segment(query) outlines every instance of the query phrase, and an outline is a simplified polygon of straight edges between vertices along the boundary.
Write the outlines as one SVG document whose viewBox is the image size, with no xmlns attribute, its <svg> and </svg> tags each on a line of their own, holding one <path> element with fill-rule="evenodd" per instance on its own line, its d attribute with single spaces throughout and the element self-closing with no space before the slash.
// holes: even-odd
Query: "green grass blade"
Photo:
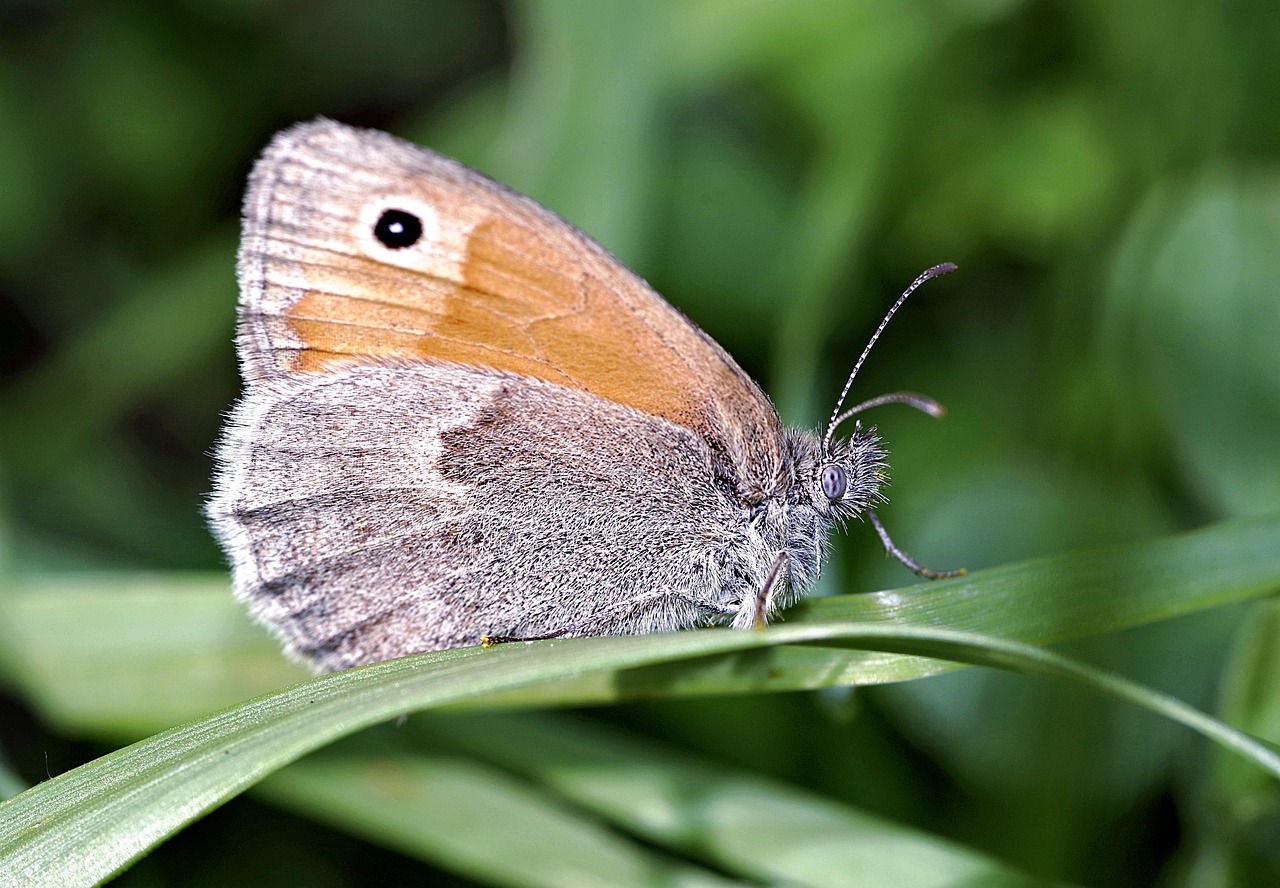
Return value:
<svg viewBox="0 0 1280 888">
<path fill-rule="evenodd" d="M 836 888 L 871 885 L 881 888 L 940 888 L 963 885 L 1024 886 L 1060 884 L 1027 876 L 972 850 L 780 782 L 697 760 L 678 750 L 582 720 L 535 713 L 512 714 L 464 714 L 411 721 L 406 730 L 439 745 L 462 750 L 536 782 L 620 828 L 756 881 Z"/>
<path fill-rule="evenodd" d="M 0 864 L 28 884 L 89 885 L 113 873 L 174 831 L 282 766 L 335 739 L 399 714 L 529 685 L 552 683 L 590 672 L 611 674 L 619 685 L 630 670 L 664 660 L 769 660 L 776 645 L 854 645 L 916 656 L 939 657 L 1078 680 L 1158 711 L 1244 754 L 1280 776 L 1280 753 L 1171 699 L 1046 651 L 1018 643 L 946 630 L 892 625 L 835 623 L 826 625 L 782 626 L 763 632 L 716 630 L 633 637 L 580 639 L 426 654 L 321 677 L 163 733 L 47 781 L 0 805 Z"/>
<path fill-rule="evenodd" d="M 806 600 L 786 613 L 786 625 L 818 625 L 839 622 L 889 622 L 952 628 L 1036 644 L 1051 644 L 1123 629 L 1230 603 L 1267 596 L 1280 591 L 1280 516 L 1221 524 L 1158 540 L 1092 551 L 1051 556 L 980 571 L 966 577 L 880 592 Z M 819 646 L 777 648 L 768 658 L 715 659 L 702 663 L 658 664 L 629 671 L 620 681 L 593 673 L 541 688 L 523 689 L 509 701 L 517 705 L 573 703 L 610 703 L 624 700 L 807 689 L 839 685 L 869 685 L 916 679 L 954 669 L 957 663 L 880 650 L 852 650 Z M 508 697 L 498 694 L 460 704 L 490 708 L 507 702 Z"/>
<path fill-rule="evenodd" d="M 376 754 L 343 752 L 306 758 L 268 778 L 253 791 L 256 796 L 488 884 L 518 888 L 556 888 L 568 884 L 606 888 L 643 888 L 657 884 L 679 888 L 722 888 L 742 884 L 655 853 L 528 785 L 483 764 L 457 757 L 417 755 L 398 750 Z"/>
<path fill-rule="evenodd" d="M 129 576 L 83 578 L 57 577 L 25 581 L 0 598 L 3 658 L 13 679 L 47 720 L 83 732 L 135 737 L 303 678 L 304 672 L 284 663 L 272 638 L 251 626 L 227 590 L 224 576 Z M 888 591 L 813 600 L 786 613 L 788 627 L 847 621 L 882 621 L 951 627 L 1043 645 L 1116 630 L 1280 591 L 1280 516 L 1217 525 L 1178 536 L 1095 551 L 1040 558 L 978 572 L 966 578 Z M 773 651 L 767 658 L 746 654 L 734 659 L 637 667 L 619 675 L 593 670 L 508 697 L 497 693 L 469 699 L 468 705 L 603 703 L 644 697 L 723 694 L 902 681 L 954 668 L 953 664 L 883 652 L 797 645 Z"/>
</svg>

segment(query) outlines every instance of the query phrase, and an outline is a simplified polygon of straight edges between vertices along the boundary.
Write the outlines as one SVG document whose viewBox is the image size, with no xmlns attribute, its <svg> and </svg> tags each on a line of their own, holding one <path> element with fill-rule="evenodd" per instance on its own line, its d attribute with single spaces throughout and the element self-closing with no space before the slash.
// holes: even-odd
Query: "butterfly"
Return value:
<svg viewBox="0 0 1280 888">
<path fill-rule="evenodd" d="M 873 512 L 886 479 L 886 454 L 873 429 L 856 423 L 847 438 L 835 434 L 845 420 L 871 406 L 900 401 L 940 416 L 941 406 L 919 394 L 895 393 L 834 413 L 824 435 L 783 427 L 769 399 L 720 346 L 593 240 L 543 207 L 451 159 L 380 133 L 321 119 L 280 132 L 256 162 L 244 202 L 237 345 L 245 388 L 223 431 L 208 518 L 232 565 L 234 591 L 295 656 L 328 671 L 415 653 L 499 640 L 657 632 L 710 624 L 760 628 L 818 578 L 832 528 L 855 516 L 868 515 L 889 551 L 918 573 L 937 577 L 896 548 Z M 942 264 L 923 274 L 890 310 L 871 343 L 914 287 L 955 267 Z M 865 351 L 839 398 L 842 405 Z"/>
</svg>

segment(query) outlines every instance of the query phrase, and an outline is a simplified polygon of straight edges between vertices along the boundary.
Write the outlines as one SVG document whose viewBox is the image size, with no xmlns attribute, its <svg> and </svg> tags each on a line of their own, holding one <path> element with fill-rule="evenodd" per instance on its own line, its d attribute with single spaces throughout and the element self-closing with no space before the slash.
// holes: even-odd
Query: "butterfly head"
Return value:
<svg viewBox="0 0 1280 888">
<path fill-rule="evenodd" d="M 785 606 L 817 580 L 828 549 L 831 530 L 851 518 L 857 517 L 882 500 L 881 488 L 887 481 L 887 456 L 873 428 L 863 428 L 859 423 L 850 436 L 825 445 L 818 435 L 806 430 L 788 429 L 786 434 L 790 482 L 785 495 L 774 508 L 759 507 L 760 529 L 767 548 L 757 567 L 761 571 L 768 567 L 779 550 L 785 553 L 787 592 L 776 599 L 775 606 Z"/>
<path fill-rule="evenodd" d="M 797 477 L 809 488 L 808 497 L 818 512 L 832 521 L 838 521 L 864 511 L 883 498 L 879 490 L 887 481 L 887 458 L 873 427 L 865 429 L 855 420 L 853 433 L 846 439 L 836 439 L 836 432 L 845 421 L 867 409 L 889 403 L 906 403 L 938 418 L 946 413 L 942 405 L 924 396 L 908 392 L 893 393 L 869 400 L 842 411 L 846 397 L 858 372 L 873 346 L 895 313 L 915 289 L 928 280 L 955 270 L 955 264 L 945 263 L 933 267 L 920 274 L 891 307 L 859 357 L 838 399 L 820 443 L 813 441 L 812 456 L 804 452 L 808 448 L 792 446 L 796 466 L 803 466 Z"/>
<path fill-rule="evenodd" d="M 834 441 L 819 448 L 812 468 L 807 474 L 808 497 L 818 512 L 834 522 L 841 522 L 862 512 L 884 499 L 880 489 L 888 482 L 887 454 L 873 428 L 863 428 L 859 422 L 850 437 Z"/>
<path fill-rule="evenodd" d="M 864 427 L 855 419 L 851 435 L 838 438 L 836 433 L 845 422 L 865 410 L 890 403 L 905 403 L 938 418 L 946 413 L 942 405 L 925 396 L 910 392 L 889 393 L 843 410 L 846 397 L 859 370 L 873 346 L 898 308 L 921 283 L 956 269 L 954 265 L 947 263 L 928 269 L 913 282 L 890 309 L 858 359 L 840 395 L 825 432 L 821 437 L 807 432 L 792 431 L 788 440 L 792 475 L 786 514 L 786 553 L 793 587 L 803 588 L 818 577 L 830 528 L 867 512 L 885 499 L 881 491 L 888 481 L 887 454 L 873 427 Z"/>
</svg>

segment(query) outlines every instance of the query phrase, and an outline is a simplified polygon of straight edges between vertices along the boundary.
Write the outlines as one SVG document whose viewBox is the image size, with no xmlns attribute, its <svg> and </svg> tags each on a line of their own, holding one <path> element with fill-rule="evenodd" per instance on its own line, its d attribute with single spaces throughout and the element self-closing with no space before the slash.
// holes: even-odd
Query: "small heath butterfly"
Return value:
<svg viewBox="0 0 1280 888">
<path fill-rule="evenodd" d="M 534 202 L 445 157 L 380 133 L 320 120 L 279 133 L 254 167 L 244 205 L 237 345 L 245 386 L 217 450 L 218 473 L 207 515 L 233 566 L 234 591 L 294 655 L 326 670 L 485 641 L 656 632 L 712 624 L 759 628 L 817 579 L 833 525 L 866 513 L 890 553 L 925 577 L 952 575 L 923 569 L 895 547 L 871 510 L 886 479 L 886 455 L 873 430 L 856 423 L 848 437 L 834 436 L 844 421 L 865 408 L 898 401 L 941 416 L 941 406 L 920 395 L 898 392 L 834 413 L 824 435 L 783 427 L 769 399 L 722 348 L 595 242 Z M 912 288 L 955 267 L 942 264 L 922 274 L 886 316 L 867 350 Z"/>
</svg>

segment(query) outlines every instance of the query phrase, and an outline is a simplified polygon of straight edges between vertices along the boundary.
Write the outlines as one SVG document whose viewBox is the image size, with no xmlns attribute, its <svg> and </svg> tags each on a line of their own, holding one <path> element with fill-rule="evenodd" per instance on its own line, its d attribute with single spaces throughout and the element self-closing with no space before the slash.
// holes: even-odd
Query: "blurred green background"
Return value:
<svg viewBox="0 0 1280 888">
<path fill-rule="evenodd" d="M 879 343 L 850 398 L 899 389 L 923 390 L 951 408 L 944 423 L 892 406 L 873 416 L 892 453 L 891 503 L 880 512 L 900 545 L 929 566 L 978 568 L 1045 553 L 1132 540 L 1280 509 L 1280 23 L 1274 3 L 953 0 L 946 2 L 526 0 L 522 2 L 25 2 L 0 4 L 0 577 L 122 570 L 223 570 L 200 513 L 221 418 L 239 389 L 232 343 L 238 203 L 251 161 L 277 128 L 318 115 L 389 130 L 469 163 L 554 209 L 605 244 L 730 350 L 767 389 L 787 422 L 818 425 L 882 312 L 920 269 L 948 259 L 961 269 L 915 295 Z M 1205 748 L 1185 732 L 1069 688 L 973 670 L 868 692 L 635 705 L 592 714 L 719 760 L 769 774 L 971 845 L 1033 873 L 1096 885 L 1208 885 L 1225 855 L 1260 885 L 1280 882 L 1280 824 L 1273 792 L 1243 838 L 1222 839 Z M 277 884 L 286 871 L 317 885 L 370 884 L 390 879 L 472 883 L 242 798 L 161 848 L 119 880 L 121 884 Z M 1074 646 L 1071 651 L 1213 711 L 1222 675 L 1252 611 L 1238 606 Z M 12 687 L 0 707 L 0 742 L 18 784 L 69 768 L 111 747 L 49 726 Z M 904 586 L 911 577 L 882 557 L 873 533 L 857 524 L 838 544 L 824 592 Z"/>
</svg>

